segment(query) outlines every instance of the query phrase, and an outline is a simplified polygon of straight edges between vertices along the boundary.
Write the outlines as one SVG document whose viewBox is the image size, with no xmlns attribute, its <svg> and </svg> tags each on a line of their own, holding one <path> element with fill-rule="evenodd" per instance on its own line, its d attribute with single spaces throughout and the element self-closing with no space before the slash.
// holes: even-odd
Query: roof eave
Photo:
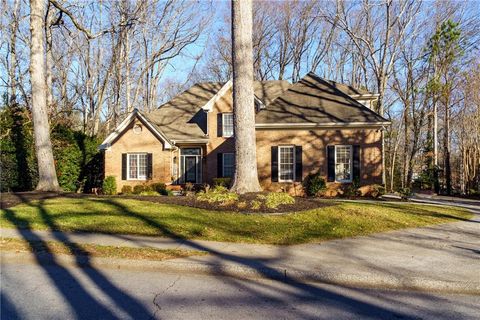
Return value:
<svg viewBox="0 0 480 320">
<path fill-rule="evenodd" d="M 138 116 L 143 123 L 154 133 L 154 135 L 158 137 L 164 144 L 165 149 L 172 149 L 172 144 L 168 138 L 160 131 L 154 126 L 151 123 L 147 118 L 140 113 L 138 109 L 134 109 L 117 127 L 102 143 L 99 147 L 99 150 L 106 150 L 110 147 L 112 143 L 128 126 L 134 119 Z"/>
<path fill-rule="evenodd" d="M 257 123 L 255 126 L 256 129 L 299 129 L 322 128 L 379 128 L 384 126 L 388 126 L 392 123 L 388 121 L 382 122 L 356 122 L 338 123 L 334 122 L 326 123 Z"/>
</svg>

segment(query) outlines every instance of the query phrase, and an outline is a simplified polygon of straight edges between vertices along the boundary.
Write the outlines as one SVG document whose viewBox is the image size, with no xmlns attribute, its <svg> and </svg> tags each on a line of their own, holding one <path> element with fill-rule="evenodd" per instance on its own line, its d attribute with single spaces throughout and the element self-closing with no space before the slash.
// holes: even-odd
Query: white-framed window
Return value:
<svg viewBox="0 0 480 320">
<path fill-rule="evenodd" d="M 232 153 L 223 153 L 222 158 L 222 176 L 225 177 L 233 177 L 234 173 L 235 165 L 234 154 Z"/>
<path fill-rule="evenodd" d="M 293 182 L 295 178 L 295 150 L 294 146 L 278 146 L 278 161 L 279 167 L 278 165 L 279 173 L 278 171 L 279 182 Z"/>
<path fill-rule="evenodd" d="M 134 153 L 132 154 L 127 154 L 127 174 L 128 172 L 127 180 L 147 180 L 147 153 Z"/>
<path fill-rule="evenodd" d="M 338 182 L 352 182 L 353 173 L 352 170 L 353 164 L 352 166 L 353 158 L 352 145 L 335 145 L 335 180 Z"/>
<path fill-rule="evenodd" d="M 231 137 L 234 135 L 233 122 L 233 113 L 222 113 L 222 136 L 225 137 Z"/>
</svg>

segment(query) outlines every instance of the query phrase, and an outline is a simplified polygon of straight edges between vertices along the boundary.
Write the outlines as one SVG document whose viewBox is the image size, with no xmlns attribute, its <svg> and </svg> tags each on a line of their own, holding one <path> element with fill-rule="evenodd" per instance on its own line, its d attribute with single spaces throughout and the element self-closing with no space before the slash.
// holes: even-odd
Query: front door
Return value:
<svg viewBox="0 0 480 320">
<path fill-rule="evenodd" d="M 196 183 L 197 181 L 197 157 L 195 156 L 185 156 L 185 182 Z"/>
</svg>

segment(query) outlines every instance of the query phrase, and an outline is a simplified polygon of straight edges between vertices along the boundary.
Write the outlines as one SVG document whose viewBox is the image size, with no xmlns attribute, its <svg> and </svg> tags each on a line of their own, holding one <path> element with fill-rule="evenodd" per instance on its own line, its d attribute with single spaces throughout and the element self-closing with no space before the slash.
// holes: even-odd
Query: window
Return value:
<svg viewBox="0 0 480 320">
<path fill-rule="evenodd" d="M 292 182 L 294 179 L 294 167 L 295 163 L 294 154 L 294 146 L 279 146 L 279 182 Z"/>
<path fill-rule="evenodd" d="M 348 145 L 336 145 L 335 148 L 335 180 L 339 182 L 352 182 L 352 146 Z"/>
<path fill-rule="evenodd" d="M 128 166 L 127 170 L 128 174 L 128 179 L 131 180 L 146 180 L 147 170 L 147 154 L 145 153 L 139 153 L 137 154 L 128 154 Z"/>
<path fill-rule="evenodd" d="M 225 137 L 232 137 L 233 135 L 233 113 L 222 113 L 222 136 Z"/>
<path fill-rule="evenodd" d="M 233 177 L 234 173 L 235 163 L 234 158 L 234 154 L 232 153 L 224 153 L 223 156 L 223 163 L 222 176 L 225 177 Z"/>
</svg>

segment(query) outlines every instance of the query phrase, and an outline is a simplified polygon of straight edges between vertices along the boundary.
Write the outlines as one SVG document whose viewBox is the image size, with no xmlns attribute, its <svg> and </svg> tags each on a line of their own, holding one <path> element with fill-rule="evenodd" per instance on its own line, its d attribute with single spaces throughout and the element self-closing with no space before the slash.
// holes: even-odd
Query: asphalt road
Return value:
<svg viewBox="0 0 480 320">
<path fill-rule="evenodd" d="M 1 276 L 1 319 L 207 319 L 478 319 L 480 314 L 480 296 L 452 295 L 428 293 L 345 288 L 329 285 L 290 283 L 267 280 L 242 280 L 232 278 L 185 274 L 169 274 L 154 272 L 69 267 L 2 261 Z"/>
</svg>

